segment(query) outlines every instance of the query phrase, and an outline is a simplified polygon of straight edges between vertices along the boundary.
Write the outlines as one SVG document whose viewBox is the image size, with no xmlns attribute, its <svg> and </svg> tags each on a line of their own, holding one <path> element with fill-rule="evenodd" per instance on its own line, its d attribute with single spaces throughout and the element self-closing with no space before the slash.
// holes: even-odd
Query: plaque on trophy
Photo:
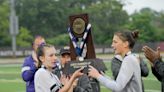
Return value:
<svg viewBox="0 0 164 92">
<path fill-rule="evenodd" d="M 103 73 L 106 69 L 106 67 L 101 67 L 104 66 L 105 66 L 102 59 L 95 58 L 97 59 L 86 59 L 83 61 L 76 61 L 78 60 L 74 61 L 70 61 L 66 64 L 65 65 L 63 69 L 63 73 L 66 75 L 70 75 L 74 73 L 77 69 L 82 68 L 84 69 L 80 72 L 82 72 L 85 74 L 88 74 L 89 65 L 90 65 L 94 67 L 99 71 L 103 71 Z M 98 64 L 96 63 L 99 62 Z"/>
</svg>

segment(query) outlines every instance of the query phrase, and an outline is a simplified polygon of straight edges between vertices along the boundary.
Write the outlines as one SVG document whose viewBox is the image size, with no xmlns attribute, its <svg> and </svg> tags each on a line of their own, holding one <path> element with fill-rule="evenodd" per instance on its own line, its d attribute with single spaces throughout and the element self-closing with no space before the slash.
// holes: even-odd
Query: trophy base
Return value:
<svg viewBox="0 0 164 92">
<path fill-rule="evenodd" d="M 71 75 L 72 74 L 78 69 L 82 67 L 83 67 L 85 68 L 81 71 L 86 74 L 88 73 L 89 65 L 93 66 L 95 68 L 99 71 L 101 71 L 105 72 L 107 69 L 102 59 L 95 58 L 97 59 L 84 59 L 84 61 L 78 61 L 80 60 L 73 61 L 69 61 L 66 65 L 65 63 L 65 67 L 63 69 L 63 74 L 67 75 Z"/>
</svg>

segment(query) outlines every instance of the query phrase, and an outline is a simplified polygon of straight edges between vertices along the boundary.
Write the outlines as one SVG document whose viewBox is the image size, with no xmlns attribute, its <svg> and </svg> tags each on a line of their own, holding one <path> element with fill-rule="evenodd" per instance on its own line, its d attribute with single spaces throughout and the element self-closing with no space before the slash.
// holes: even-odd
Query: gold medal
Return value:
<svg viewBox="0 0 164 92">
<path fill-rule="evenodd" d="M 85 21 L 81 18 L 76 18 L 73 22 L 73 32 L 80 35 L 81 34 L 84 32 L 85 28 Z"/>
</svg>

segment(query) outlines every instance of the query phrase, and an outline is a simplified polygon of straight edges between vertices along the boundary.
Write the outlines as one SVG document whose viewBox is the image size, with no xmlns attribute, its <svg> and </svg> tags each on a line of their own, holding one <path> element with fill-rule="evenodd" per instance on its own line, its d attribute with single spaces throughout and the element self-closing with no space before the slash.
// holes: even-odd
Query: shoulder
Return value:
<svg viewBox="0 0 164 92">
<path fill-rule="evenodd" d="M 131 54 L 127 56 L 122 60 L 125 62 L 131 63 L 138 62 L 138 60 L 136 56 L 132 54 Z"/>
<path fill-rule="evenodd" d="M 24 59 L 24 63 L 29 63 L 33 62 L 33 59 L 31 55 L 29 56 L 28 56 Z"/>
<path fill-rule="evenodd" d="M 35 75 L 36 79 L 38 76 L 39 78 L 44 77 L 45 77 L 49 74 L 47 72 L 44 68 L 40 68 L 39 71 L 38 69 Z"/>
<path fill-rule="evenodd" d="M 34 62 L 32 56 L 30 56 L 32 55 L 28 56 L 24 59 L 24 63 L 23 63 L 22 67 L 26 66 L 30 66 L 30 67 L 34 65 Z"/>
</svg>

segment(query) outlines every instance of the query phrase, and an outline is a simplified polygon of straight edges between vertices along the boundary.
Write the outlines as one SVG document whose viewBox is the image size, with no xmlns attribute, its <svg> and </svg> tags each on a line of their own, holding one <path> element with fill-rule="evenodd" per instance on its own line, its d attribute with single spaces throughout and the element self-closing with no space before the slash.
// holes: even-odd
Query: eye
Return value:
<svg viewBox="0 0 164 92">
<path fill-rule="evenodd" d="M 117 43 L 118 42 L 114 40 L 113 43 Z"/>
<path fill-rule="evenodd" d="M 51 57 L 55 54 L 50 54 L 50 58 Z"/>
<path fill-rule="evenodd" d="M 51 56 L 50 57 L 56 56 L 56 54 L 54 53 L 49 55 Z"/>
</svg>

